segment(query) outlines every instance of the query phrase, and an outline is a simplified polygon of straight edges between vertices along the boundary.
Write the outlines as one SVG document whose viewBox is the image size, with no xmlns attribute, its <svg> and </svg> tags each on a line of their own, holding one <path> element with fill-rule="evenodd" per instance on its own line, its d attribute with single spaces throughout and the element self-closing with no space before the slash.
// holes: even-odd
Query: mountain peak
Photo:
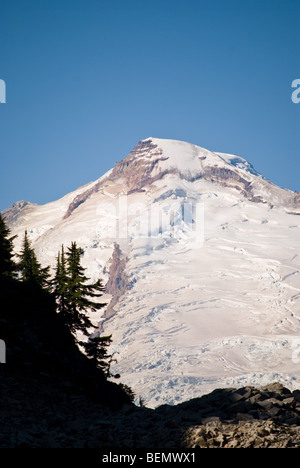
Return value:
<svg viewBox="0 0 300 468">
<path fill-rule="evenodd" d="M 214 152 L 194 144 L 178 140 L 149 137 L 140 141 L 124 159 L 115 164 L 114 168 L 107 173 L 86 190 L 77 195 L 70 205 L 65 215 L 65 219 L 81 204 L 85 202 L 93 193 L 103 190 L 103 187 L 112 186 L 114 194 L 130 194 L 136 192 L 148 192 L 152 188 L 161 185 L 181 186 L 183 182 L 192 183 L 189 188 L 196 193 L 200 193 L 204 191 L 229 190 L 238 195 L 253 202 L 265 203 L 270 206 L 279 206 L 290 207 L 298 212 L 299 202 L 299 196 L 274 185 L 264 178 L 254 168 L 248 161 L 241 157 L 236 155 Z"/>
<path fill-rule="evenodd" d="M 239 156 L 224 153 L 214 152 L 207 149 L 191 143 L 179 140 L 149 137 L 138 142 L 138 143 L 124 160 L 128 166 L 133 161 L 142 159 L 147 160 L 152 163 L 159 164 L 159 167 L 162 172 L 169 171 L 176 171 L 183 175 L 197 177 L 204 174 L 207 167 L 215 167 L 234 170 L 243 171 L 255 176 L 262 177 L 247 160 Z"/>
<path fill-rule="evenodd" d="M 154 145 L 162 150 L 163 154 L 169 159 L 169 164 L 184 172 L 186 171 L 199 170 L 199 165 L 203 170 L 205 166 L 215 166 L 228 168 L 228 166 L 234 167 L 241 170 L 256 176 L 262 177 L 247 160 L 239 156 L 225 153 L 214 152 L 199 146 L 184 141 L 168 139 L 162 139 L 150 137 L 141 141 L 145 145 Z"/>
<path fill-rule="evenodd" d="M 179 179 L 191 182 L 198 180 L 203 180 L 223 185 L 227 187 L 238 186 L 244 191 L 255 180 L 257 176 L 261 177 L 247 161 L 240 157 L 226 154 L 213 152 L 199 146 L 183 141 L 150 137 L 140 141 L 124 159 L 116 164 L 109 177 L 110 180 L 118 181 L 123 184 L 124 190 L 128 193 L 134 191 L 143 191 L 152 184 L 168 175 L 177 175 Z"/>
</svg>

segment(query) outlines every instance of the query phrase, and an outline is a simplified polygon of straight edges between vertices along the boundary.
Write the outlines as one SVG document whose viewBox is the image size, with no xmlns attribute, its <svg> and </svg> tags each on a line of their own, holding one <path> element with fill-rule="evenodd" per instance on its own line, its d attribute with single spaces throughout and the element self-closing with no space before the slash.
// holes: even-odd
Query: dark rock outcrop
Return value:
<svg viewBox="0 0 300 468">
<path fill-rule="evenodd" d="M 1 380 L 0 390 L 1 406 L 1 420 L 5 421 L 0 432 L 0 448 L 36 447 L 61 448 L 125 448 L 129 449 L 144 448 L 153 448 L 158 449 L 173 448 L 279 448 L 300 447 L 299 400 L 300 391 L 291 392 L 279 384 L 275 383 L 259 389 L 250 387 L 238 389 L 221 389 L 199 398 L 174 406 L 164 405 L 154 410 L 127 404 L 118 409 L 112 409 L 81 391 L 77 391 L 72 388 L 59 388 L 53 383 L 21 379 L 16 379 L 12 376 Z"/>
<path fill-rule="evenodd" d="M 128 286 L 128 280 L 127 276 L 125 272 L 126 262 L 127 261 L 126 257 L 122 252 L 119 245 L 116 242 L 114 245 L 114 249 L 109 270 L 109 278 L 105 288 L 106 293 L 111 294 L 112 298 L 106 310 L 104 315 L 105 319 L 109 319 L 116 313 L 114 307 L 118 302 L 123 295 L 127 292 Z"/>
</svg>

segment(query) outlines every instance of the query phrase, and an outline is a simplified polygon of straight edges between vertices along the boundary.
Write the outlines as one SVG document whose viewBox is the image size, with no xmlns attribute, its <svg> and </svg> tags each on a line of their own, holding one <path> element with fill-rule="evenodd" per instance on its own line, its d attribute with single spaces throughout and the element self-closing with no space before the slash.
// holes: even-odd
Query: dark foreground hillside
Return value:
<svg viewBox="0 0 300 468">
<path fill-rule="evenodd" d="M 1 383 L 1 420 L 6 422 L 1 425 L 0 438 L 0 448 L 96 448 L 101 449 L 172 448 L 300 448 L 300 428 L 297 420 L 291 421 L 291 416 L 299 415 L 295 396 L 291 394 L 282 394 L 283 388 L 275 383 L 276 391 L 272 385 L 261 390 L 248 388 L 236 390 L 224 389 L 204 397 L 173 407 L 166 406 L 153 410 L 126 405 L 118 409 L 109 408 L 81 392 L 76 392 L 70 389 L 58 389 L 51 385 L 19 379 L 5 378 Z M 253 419 L 249 413 L 238 413 L 232 406 L 232 399 L 250 391 L 254 398 L 251 404 Z M 271 416 L 272 411 L 263 409 L 264 404 L 273 408 L 280 413 L 280 419 Z M 285 402 L 288 397 L 291 401 Z M 271 404 L 270 399 L 275 399 Z"/>
<path fill-rule="evenodd" d="M 18 382 L 19 389 L 34 382 L 34 385 L 45 385 L 49 388 L 55 388 L 61 392 L 75 389 L 99 400 L 104 404 L 114 408 L 119 408 L 125 403 L 129 403 L 128 395 L 117 385 L 107 381 L 102 371 L 94 366 L 92 362 L 79 349 L 72 335 L 62 321 L 56 311 L 53 297 L 45 291 L 33 288 L 21 282 L 10 279 L 1 279 L 0 288 L 1 305 L 0 314 L 0 339 L 4 341 L 6 346 L 6 363 L 0 365 L 0 390 L 5 399 L 4 389 L 6 381 L 13 381 Z"/>
<path fill-rule="evenodd" d="M 277 383 L 258 389 L 251 387 L 236 389 L 220 389 L 202 397 L 174 406 L 163 405 L 155 410 L 133 406 L 127 395 L 119 385 L 107 381 L 102 373 L 78 349 L 72 337 L 60 321 L 48 295 L 29 294 L 27 287 L 12 280 L 7 280 L 1 284 L 1 297 L 6 299 L 1 304 L 0 325 L 0 338 L 6 342 L 6 363 L 0 365 L 0 448 L 33 448 L 37 447 L 60 448 L 146 448 L 275 447 L 300 447 L 300 391 L 292 392 Z"/>
</svg>

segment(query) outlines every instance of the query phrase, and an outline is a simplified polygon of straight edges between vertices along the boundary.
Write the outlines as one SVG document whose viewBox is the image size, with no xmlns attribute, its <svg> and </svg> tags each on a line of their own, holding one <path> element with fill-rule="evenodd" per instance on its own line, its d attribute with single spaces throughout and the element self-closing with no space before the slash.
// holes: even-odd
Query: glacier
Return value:
<svg viewBox="0 0 300 468">
<path fill-rule="evenodd" d="M 239 156 L 213 152 L 190 143 L 150 137 L 139 142 L 130 153 L 104 175 L 58 200 L 41 206 L 24 201 L 16 203 L 3 212 L 13 235 L 17 235 L 14 248 L 19 252 L 25 228 L 42 264 L 54 267 L 57 254 L 62 244 L 68 247 L 74 239 L 84 250 L 82 262 L 92 280 L 102 277 L 107 286 L 103 301 L 109 304 L 99 315 L 91 314 L 92 322 L 97 323 L 99 333 L 112 334 L 112 351 L 118 355 L 114 371 L 121 374 L 121 381 L 131 386 L 137 397 L 141 396 L 150 408 L 166 403 L 175 404 L 224 386 L 264 385 L 275 380 L 292 389 L 299 388 L 300 373 L 298 353 L 300 346 L 300 194 L 276 186 L 259 174 L 249 162 Z"/>
</svg>

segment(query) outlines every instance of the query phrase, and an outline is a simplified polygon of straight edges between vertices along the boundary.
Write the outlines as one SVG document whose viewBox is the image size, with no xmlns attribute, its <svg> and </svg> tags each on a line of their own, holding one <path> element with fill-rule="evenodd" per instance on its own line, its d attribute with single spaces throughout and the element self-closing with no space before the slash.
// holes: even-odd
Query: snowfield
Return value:
<svg viewBox="0 0 300 468">
<path fill-rule="evenodd" d="M 300 388 L 300 202 L 298 194 L 277 187 L 266 180 L 243 158 L 212 152 L 188 143 L 150 138 L 139 143 L 132 152 L 104 176 L 59 200 L 43 206 L 28 204 L 20 208 L 12 207 L 4 212 L 13 234 L 17 234 L 16 251 L 20 248 L 23 232 L 27 229 L 40 261 L 53 266 L 61 243 L 68 247 L 74 239 L 84 249 L 83 264 L 93 280 L 101 276 L 106 284 L 111 277 L 110 289 L 103 299 L 114 302 L 98 316 L 92 313 L 91 318 L 98 323 L 100 333 L 111 334 L 118 362 L 113 369 L 121 374 L 121 381 L 130 385 L 138 397 L 143 397 L 147 406 L 154 407 L 164 403 L 177 403 L 225 386 L 264 385 L 275 380 L 292 389 Z M 112 257 L 117 245 L 119 258 Z"/>
</svg>

